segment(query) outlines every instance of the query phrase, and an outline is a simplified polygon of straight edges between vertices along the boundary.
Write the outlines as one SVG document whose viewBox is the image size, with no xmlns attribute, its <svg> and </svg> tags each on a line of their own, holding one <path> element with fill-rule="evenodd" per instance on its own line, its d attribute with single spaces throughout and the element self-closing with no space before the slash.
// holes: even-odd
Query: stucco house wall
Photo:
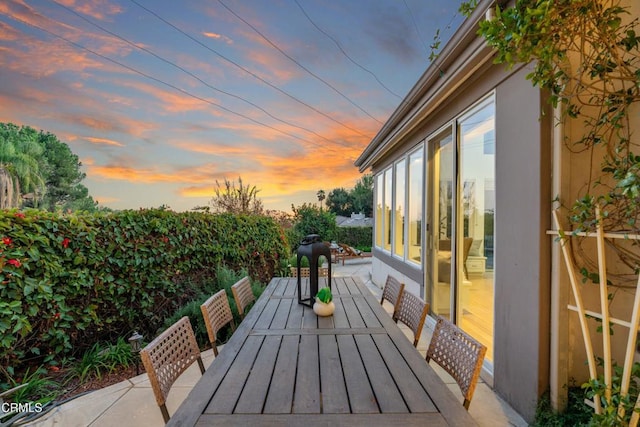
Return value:
<svg viewBox="0 0 640 427">
<path fill-rule="evenodd" d="M 493 93 L 495 98 L 496 163 L 495 256 L 495 290 L 494 361 L 485 373 L 492 379 L 495 391 L 504 398 L 527 420 L 533 420 L 538 399 L 549 386 L 549 312 L 551 240 L 545 233 L 549 226 L 551 169 L 551 149 L 552 127 L 549 120 L 540 120 L 541 112 L 548 107 L 541 92 L 525 79 L 528 70 L 523 67 L 507 70 L 504 66 L 492 64 L 492 52 L 476 34 L 475 25 L 467 24 L 445 49 L 438 73 L 427 71 L 408 96 L 409 102 L 394 113 L 356 163 L 363 170 L 369 168 L 374 174 L 383 170 L 484 97 Z M 408 290 L 424 297 L 426 267 L 417 268 L 397 259 L 387 252 L 374 247 L 373 280 L 381 286 L 389 273 L 405 282 Z M 470 21 L 483 19 L 482 5 Z"/>
<path fill-rule="evenodd" d="M 561 402 L 572 379 L 579 384 L 587 379 L 586 357 L 577 315 L 566 308 L 572 303 L 566 270 L 555 237 L 547 233 L 556 227 L 550 222 L 556 196 L 566 205 L 571 205 L 590 184 L 590 167 L 600 168 L 598 155 L 572 150 L 565 142 L 577 138 L 584 130 L 579 120 L 558 127 L 554 118 L 559 113 L 551 108 L 545 94 L 525 79 L 531 67 L 523 66 L 510 69 L 492 63 L 493 53 L 477 34 L 477 23 L 495 3 L 482 0 L 475 12 L 461 27 L 443 50 L 435 65 L 428 69 L 357 160 L 356 165 L 363 171 L 381 172 L 435 134 L 483 97 L 492 95 L 495 102 L 495 150 L 494 311 L 494 359 L 486 366 L 485 375 L 491 376 L 495 390 L 527 420 L 533 420 L 539 397 L 547 390 L 551 391 L 552 401 Z M 420 267 L 404 262 L 385 250 L 373 247 L 373 280 L 382 287 L 388 273 L 405 282 L 408 290 L 425 298 L 425 279 L 429 273 L 427 266 Z M 629 320 L 633 290 L 622 289 L 612 304 L 612 315 Z M 588 308 L 598 311 L 599 303 L 597 286 L 585 287 L 585 302 Z M 613 336 L 614 357 L 621 362 L 626 338 L 626 330 Z M 589 321 L 597 353 L 602 355 L 597 321 Z M 635 106 L 630 117 L 630 126 L 636 130 L 640 124 L 640 106 Z M 624 5 L 631 6 L 629 20 L 640 15 L 640 1 L 625 1 Z M 502 6 L 513 2 L 498 1 Z"/>
</svg>

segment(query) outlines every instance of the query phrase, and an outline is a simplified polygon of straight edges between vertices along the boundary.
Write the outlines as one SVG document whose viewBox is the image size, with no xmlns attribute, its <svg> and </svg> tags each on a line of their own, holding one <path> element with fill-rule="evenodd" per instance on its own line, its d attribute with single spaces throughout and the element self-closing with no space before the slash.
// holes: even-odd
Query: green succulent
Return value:
<svg viewBox="0 0 640 427">
<path fill-rule="evenodd" d="M 325 287 L 321 289 L 320 289 L 316 296 L 318 300 L 326 304 L 332 301 L 332 296 L 330 288 L 326 287 Z"/>
</svg>

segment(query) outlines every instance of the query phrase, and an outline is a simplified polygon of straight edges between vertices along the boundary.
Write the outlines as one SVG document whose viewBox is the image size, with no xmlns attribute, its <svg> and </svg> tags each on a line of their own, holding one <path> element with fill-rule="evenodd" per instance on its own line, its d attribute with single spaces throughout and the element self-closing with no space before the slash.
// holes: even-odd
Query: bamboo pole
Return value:
<svg viewBox="0 0 640 427">
<path fill-rule="evenodd" d="M 603 358 L 604 370 L 605 392 L 605 398 L 607 405 L 611 405 L 612 375 L 611 338 L 608 291 L 606 267 L 606 260 L 604 242 L 603 221 L 601 216 L 599 207 L 596 207 L 597 229 L 596 237 L 597 243 L 598 268 L 599 274 L 599 284 L 602 321 Z"/>
<path fill-rule="evenodd" d="M 597 379 L 597 372 L 593 348 L 587 322 L 581 293 L 575 275 L 575 269 L 567 247 L 564 232 L 561 227 L 558 215 L 557 210 L 553 210 L 553 215 L 559 234 L 562 240 L 561 245 L 563 255 L 567 269 L 575 301 L 579 311 L 578 316 L 585 345 L 585 349 L 587 354 L 587 359 L 590 376 L 593 379 Z M 600 415 L 602 411 L 600 399 L 594 398 L 595 413 Z"/>
<path fill-rule="evenodd" d="M 636 234 L 630 234 L 621 232 L 617 233 L 610 232 L 606 232 L 602 234 L 606 238 L 614 239 L 633 240 L 640 240 L 640 235 Z M 596 233 L 588 232 L 572 232 L 570 236 L 587 237 L 596 237 Z M 558 230 L 547 230 L 545 234 L 552 235 L 557 235 L 559 234 Z"/>
<path fill-rule="evenodd" d="M 610 317 L 610 323 L 620 325 L 630 329 L 632 325 L 630 321 L 626 321 L 612 317 Z M 583 311 L 588 317 L 592 317 L 598 319 L 602 319 L 602 315 L 600 313 L 588 310 Z M 576 306 L 569 304 L 568 309 L 576 312 L 580 312 Z"/>
<path fill-rule="evenodd" d="M 640 320 L 640 276 L 639 274 L 634 301 L 632 316 L 629 329 L 623 374 L 621 380 L 621 397 L 627 396 L 634 362 L 634 357 Z M 624 409 L 621 403 L 619 404 L 618 411 L 620 418 L 624 417 Z M 638 422 L 638 413 L 634 411 L 632 418 L 635 417 L 635 426 Z M 638 401 L 634 407 L 638 408 Z"/>
<path fill-rule="evenodd" d="M 634 410 L 629 423 L 629 427 L 636 427 L 638 426 L 638 422 L 640 418 L 640 414 L 637 410 L 640 406 L 640 394 L 639 394 L 635 404 L 634 406 Z"/>
</svg>

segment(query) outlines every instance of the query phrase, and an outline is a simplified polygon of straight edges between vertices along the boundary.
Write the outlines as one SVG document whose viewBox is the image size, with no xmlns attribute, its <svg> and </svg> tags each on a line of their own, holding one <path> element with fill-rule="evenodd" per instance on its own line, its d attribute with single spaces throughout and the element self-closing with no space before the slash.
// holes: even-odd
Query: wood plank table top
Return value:
<svg viewBox="0 0 640 427">
<path fill-rule="evenodd" d="M 314 426 L 357 425 L 378 426 L 472 426 L 476 424 L 462 405 L 428 364 L 358 277 L 337 277 L 332 279 L 332 291 L 336 308 L 333 316 L 319 317 L 308 307 L 298 304 L 296 278 L 274 278 L 225 346 L 169 421 L 170 426 L 295 425 Z M 321 277 L 319 287 L 323 287 L 327 280 Z"/>
</svg>

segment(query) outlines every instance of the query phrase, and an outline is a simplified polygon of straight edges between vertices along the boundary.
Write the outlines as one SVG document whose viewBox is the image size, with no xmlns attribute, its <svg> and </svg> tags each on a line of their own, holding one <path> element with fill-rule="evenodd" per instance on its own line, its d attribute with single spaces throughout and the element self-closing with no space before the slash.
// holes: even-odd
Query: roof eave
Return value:
<svg viewBox="0 0 640 427">
<path fill-rule="evenodd" d="M 423 117 L 427 110 L 432 111 L 434 104 L 437 100 L 435 95 L 442 96 L 444 92 L 451 92 L 447 85 L 457 87 L 455 82 L 462 79 L 458 72 L 460 59 L 467 50 L 475 43 L 475 51 L 468 57 L 469 61 L 479 63 L 474 67 L 473 63 L 467 64 L 474 69 L 491 58 L 493 53 L 484 40 L 477 35 L 479 24 L 485 17 L 487 11 L 495 6 L 495 0 L 486 0 L 481 2 L 470 17 L 465 20 L 443 49 L 440 55 L 427 69 L 355 162 L 355 166 L 359 167 L 360 172 L 366 171 L 380 156 L 389 151 L 400 138 L 414 127 L 406 127 L 415 122 L 418 116 Z M 453 70 L 452 74 L 447 76 L 446 70 Z M 458 68 L 453 67 L 455 63 Z"/>
</svg>

